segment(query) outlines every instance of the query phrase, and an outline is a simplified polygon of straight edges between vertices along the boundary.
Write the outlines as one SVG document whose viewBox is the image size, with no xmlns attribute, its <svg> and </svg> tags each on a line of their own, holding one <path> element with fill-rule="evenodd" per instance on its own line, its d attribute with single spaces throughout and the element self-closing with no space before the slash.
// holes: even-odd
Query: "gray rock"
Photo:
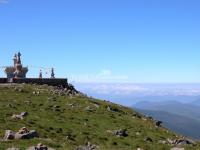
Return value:
<svg viewBox="0 0 200 150">
<path fill-rule="evenodd" d="M 127 130 L 125 129 L 121 129 L 115 132 L 115 134 L 116 136 L 121 137 L 127 137 L 128 135 Z"/>
<path fill-rule="evenodd" d="M 19 114 L 13 114 L 12 117 L 14 119 L 18 119 L 23 120 L 24 118 L 25 117 L 29 114 L 26 112 L 22 112 L 18 115 Z"/>
<path fill-rule="evenodd" d="M 38 137 L 38 133 L 34 130 L 32 130 L 27 133 L 22 134 L 20 133 L 16 133 L 15 135 L 15 139 L 31 139 L 37 137 Z"/>
<path fill-rule="evenodd" d="M 39 150 L 35 148 L 37 147 L 33 146 L 26 149 L 27 150 Z M 54 150 L 56 149 L 50 148 L 46 149 L 49 150 Z M 45 149 L 38 149 L 40 150 L 44 150 Z"/>
<path fill-rule="evenodd" d="M 155 123 L 156 127 L 161 127 L 161 126 L 163 122 L 161 121 L 156 121 Z"/>
<path fill-rule="evenodd" d="M 153 142 L 153 140 L 149 137 L 148 137 L 144 139 L 144 141 L 149 142 Z"/>
<path fill-rule="evenodd" d="M 93 144 L 91 144 L 88 142 L 86 146 L 80 146 L 75 149 L 76 150 L 97 150 L 98 148 L 98 146 Z"/>
<path fill-rule="evenodd" d="M 175 147 L 173 148 L 169 149 L 171 150 L 186 150 L 184 148 L 180 148 Z"/>
<path fill-rule="evenodd" d="M 21 150 L 18 148 L 9 148 L 6 150 Z"/>
<path fill-rule="evenodd" d="M 19 114 L 23 117 L 25 117 L 29 114 L 26 112 L 21 112 L 21 114 Z"/>
<path fill-rule="evenodd" d="M 196 144 L 196 142 L 190 139 L 184 138 L 179 138 L 181 139 L 170 140 L 172 139 L 167 139 L 167 142 L 172 145 L 180 145 L 178 146 L 183 145 L 190 145 L 195 146 Z"/>
<path fill-rule="evenodd" d="M 3 139 L 6 140 L 11 140 L 15 139 L 15 135 L 16 133 L 10 130 L 6 130 L 5 133 L 5 135 Z"/>
</svg>

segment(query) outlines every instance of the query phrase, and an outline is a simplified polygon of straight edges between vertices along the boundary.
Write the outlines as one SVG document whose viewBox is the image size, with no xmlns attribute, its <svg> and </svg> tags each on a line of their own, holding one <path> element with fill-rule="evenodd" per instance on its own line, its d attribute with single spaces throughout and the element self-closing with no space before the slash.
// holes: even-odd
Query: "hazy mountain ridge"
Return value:
<svg viewBox="0 0 200 150">
<path fill-rule="evenodd" d="M 199 100 L 188 103 L 182 103 L 177 101 L 173 101 L 153 102 L 149 102 L 145 101 L 137 103 L 132 107 L 137 108 L 138 111 L 156 118 L 163 121 L 165 126 L 180 134 L 191 137 L 196 139 L 200 139 L 200 133 L 198 132 L 200 129 L 200 105 L 196 105 L 196 103 Z"/>
</svg>

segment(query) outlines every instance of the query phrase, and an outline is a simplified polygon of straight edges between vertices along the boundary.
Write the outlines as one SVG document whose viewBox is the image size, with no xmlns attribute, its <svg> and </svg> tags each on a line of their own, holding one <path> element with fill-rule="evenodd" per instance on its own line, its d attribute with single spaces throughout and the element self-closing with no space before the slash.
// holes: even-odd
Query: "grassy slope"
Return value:
<svg viewBox="0 0 200 150">
<path fill-rule="evenodd" d="M 106 102 L 85 97 L 75 97 L 71 98 L 66 96 L 59 96 L 50 94 L 51 87 L 46 86 L 26 85 L 17 85 L 18 89 L 24 89 L 21 91 L 15 90 L 15 86 L 11 87 L 4 87 L 0 86 L 0 136 L 3 137 L 5 130 L 10 129 L 15 131 L 24 126 L 30 129 L 34 129 L 38 132 L 40 137 L 39 139 L 11 141 L 5 142 L 0 142 L 0 150 L 3 150 L 9 147 L 19 147 L 22 149 L 35 145 L 40 142 L 45 144 L 58 150 L 70 150 L 80 145 L 84 145 L 85 142 L 89 141 L 94 144 L 99 145 L 101 150 L 134 150 L 138 147 L 148 150 L 167 150 L 171 147 L 167 145 L 158 144 L 159 139 L 175 138 L 174 134 L 162 128 L 157 129 L 151 120 L 147 120 L 132 116 L 137 113 L 128 108 Z M 124 128 L 127 129 L 129 136 L 120 138 L 115 136 L 111 133 L 107 132 L 109 130 L 113 131 Z M 14 120 L 10 118 L 13 113 L 19 113 L 26 110 L 29 114 L 24 120 Z M 107 111 L 108 106 L 118 109 L 118 112 Z M 149 137 L 153 139 L 153 143 L 148 142 L 144 142 L 144 138 Z M 40 91 L 39 96 L 33 94 L 33 91 Z M 93 109 L 89 111 L 84 109 L 88 106 Z M 187 149 L 197 149 L 197 147 L 190 147 Z M 76 106 L 71 108 L 70 104 L 74 104 Z M 136 132 L 141 132 L 141 135 L 136 135 Z M 95 106 L 97 103 L 100 107 Z"/>
</svg>

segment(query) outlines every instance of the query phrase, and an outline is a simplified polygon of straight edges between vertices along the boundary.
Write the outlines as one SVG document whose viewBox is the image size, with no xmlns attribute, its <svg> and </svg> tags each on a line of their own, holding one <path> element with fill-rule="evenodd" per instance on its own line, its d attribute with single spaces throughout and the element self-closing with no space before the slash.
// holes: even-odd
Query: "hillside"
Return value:
<svg viewBox="0 0 200 150">
<path fill-rule="evenodd" d="M 89 141 L 96 149 L 105 150 L 136 150 L 137 148 L 141 148 L 145 150 L 168 150 L 173 147 L 178 143 L 181 147 L 185 147 L 189 150 L 198 149 L 199 145 L 192 144 L 188 141 L 178 142 L 179 137 L 173 133 L 161 127 L 156 127 L 154 122 L 151 118 L 147 118 L 128 108 L 105 101 L 98 100 L 79 94 L 80 95 L 67 94 L 58 90 L 53 87 L 21 84 L 22 85 L 0 85 L 0 137 L 3 137 L 0 141 L 0 150 L 5 150 L 12 147 L 20 148 L 20 150 L 24 150 L 39 143 L 42 143 L 57 150 L 70 150 L 77 149 L 77 147 L 86 145 Z M 34 130 L 38 133 L 39 137 L 31 139 L 10 140 L 6 141 L 3 138 L 6 130 L 18 131 L 21 127 L 25 127 L 31 130 Z M 13 114 L 19 114 L 22 112 L 26 112 L 29 114 L 23 118 L 25 119 L 16 119 L 12 118 Z M 184 143 L 189 144 L 191 145 L 184 145 Z M 124 132 L 120 133 L 124 128 Z M 83 148 L 79 148 L 79 150 L 83 150 Z"/>
</svg>

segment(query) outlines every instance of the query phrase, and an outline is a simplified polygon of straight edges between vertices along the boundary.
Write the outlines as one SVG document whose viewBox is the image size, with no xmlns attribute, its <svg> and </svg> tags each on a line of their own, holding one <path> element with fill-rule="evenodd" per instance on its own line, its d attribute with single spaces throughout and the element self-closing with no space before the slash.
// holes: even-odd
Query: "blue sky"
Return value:
<svg viewBox="0 0 200 150">
<path fill-rule="evenodd" d="M 55 67 L 57 77 L 69 77 L 71 81 L 98 82 L 135 82 L 140 83 L 187 82 L 200 83 L 200 38 L 200 1 L 196 0 L 96 0 L 6 0 L 0 0 L 0 66 L 11 65 L 14 52 L 20 51 L 23 55 L 23 64 L 28 66 Z M 39 68 L 30 68 L 29 76 L 38 76 Z M 0 76 L 4 75 L 1 70 Z"/>
</svg>

